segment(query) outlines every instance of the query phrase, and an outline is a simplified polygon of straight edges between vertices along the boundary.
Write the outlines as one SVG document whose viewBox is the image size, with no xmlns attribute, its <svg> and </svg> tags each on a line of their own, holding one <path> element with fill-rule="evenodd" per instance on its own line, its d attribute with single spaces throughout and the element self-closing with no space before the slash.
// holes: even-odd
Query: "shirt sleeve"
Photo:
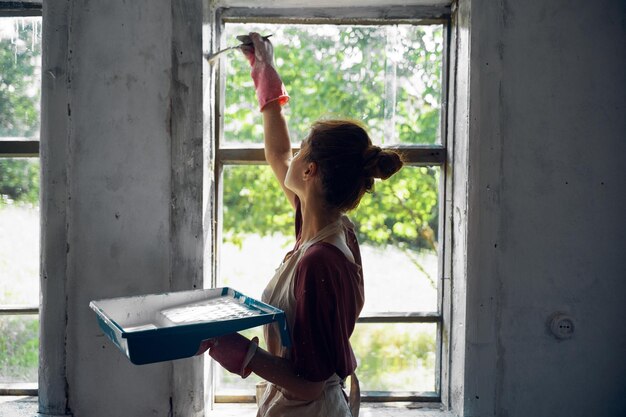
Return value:
<svg viewBox="0 0 626 417">
<path fill-rule="evenodd" d="M 292 357 L 296 371 L 301 376 L 312 381 L 322 381 L 328 379 L 334 372 L 343 378 L 351 374 L 356 367 L 356 360 L 349 342 L 360 308 L 355 303 L 355 297 L 351 296 L 355 281 L 351 267 L 337 250 L 323 245 L 313 245 L 300 261 L 297 268 L 294 289 L 296 304 L 294 320 Z"/>
</svg>

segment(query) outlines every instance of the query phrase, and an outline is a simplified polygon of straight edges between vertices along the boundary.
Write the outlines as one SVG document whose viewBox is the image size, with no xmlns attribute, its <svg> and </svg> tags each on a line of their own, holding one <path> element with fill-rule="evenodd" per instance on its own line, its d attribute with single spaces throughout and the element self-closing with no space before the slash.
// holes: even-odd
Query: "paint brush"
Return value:
<svg viewBox="0 0 626 417">
<path fill-rule="evenodd" d="M 249 35 L 240 35 L 236 37 L 241 43 L 238 45 L 226 48 L 218 51 L 212 54 L 205 54 L 205 58 L 206 58 L 209 64 L 213 64 L 220 56 L 232 50 L 237 49 L 241 49 L 242 46 L 248 46 L 252 45 L 252 40 Z M 273 35 L 272 34 L 263 37 L 264 41 Z"/>
</svg>

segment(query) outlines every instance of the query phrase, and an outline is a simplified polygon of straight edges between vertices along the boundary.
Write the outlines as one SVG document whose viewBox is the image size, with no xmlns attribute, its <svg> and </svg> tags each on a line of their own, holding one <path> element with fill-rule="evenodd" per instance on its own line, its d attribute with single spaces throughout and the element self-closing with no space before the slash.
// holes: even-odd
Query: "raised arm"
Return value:
<svg viewBox="0 0 626 417">
<path fill-rule="evenodd" d="M 291 204 L 295 207 L 295 194 L 285 187 L 285 178 L 292 156 L 292 152 L 287 125 L 281 109 L 284 104 L 289 100 L 286 90 L 273 64 L 273 48 L 270 41 L 262 37 L 257 33 L 249 33 L 253 44 L 242 47 L 242 51 L 250 63 L 252 69 L 251 74 L 253 79 L 260 108 L 263 115 L 265 152 L 265 157 Z"/>
<path fill-rule="evenodd" d="M 268 104 L 263 111 L 265 154 L 266 161 L 268 162 L 288 199 L 295 209 L 295 196 L 294 192 L 285 187 L 285 179 L 292 157 L 292 150 L 287 126 L 280 104 L 275 101 Z"/>
</svg>

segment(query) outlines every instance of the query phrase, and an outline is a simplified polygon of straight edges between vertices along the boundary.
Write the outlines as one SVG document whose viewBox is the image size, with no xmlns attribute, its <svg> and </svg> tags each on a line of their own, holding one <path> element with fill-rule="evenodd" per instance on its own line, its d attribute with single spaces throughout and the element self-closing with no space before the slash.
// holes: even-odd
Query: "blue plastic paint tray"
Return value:
<svg viewBox="0 0 626 417">
<path fill-rule="evenodd" d="M 190 357 L 197 353 L 203 340 L 275 322 L 280 327 L 282 343 L 289 347 L 290 341 L 284 311 L 252 298 L 248 297 L 233 289 L 225 287 L 215 289 L 197 290 L 108 299 L 90 302 L 90 306 L 96 313 L 101 329 L 130 360 L 134 364 L 138 365 Z"/>
</svg>

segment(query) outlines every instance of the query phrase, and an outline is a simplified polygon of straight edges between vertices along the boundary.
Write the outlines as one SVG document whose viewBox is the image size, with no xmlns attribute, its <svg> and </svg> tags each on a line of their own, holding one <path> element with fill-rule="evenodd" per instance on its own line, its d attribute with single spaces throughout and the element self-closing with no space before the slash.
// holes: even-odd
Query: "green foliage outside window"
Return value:
<svg viewBox="0 0 626 417">
<path fill-rule="evenodd" d="M 410 325 L 396 324 L 359 324 L 351 338 L 351 342 L 358 360 L 357 375 L 365 389 L 380 391 L 434 391 L 435 348 L 436 338 L 434 325 L 415 324 Z"/>
<path fill-rule="evenodd" d="M 37 61 L 41 59 L 41 44 L 36 35 L 41 23 L 34 20 L 17 20 L 4 18 L 2 23 L 12 25 L 17 29 L 15 38 L 0 38 L 0 136 L 9 138 L 20 137 L 30 138 L 39 136 L 39 103 L 40 89 L 37 72 L 39 67 Z M 39 165 L 37 161 L 25 159 L 8 159 L 0 158 L 0 205 L 14 202 L 34 204 L 38 203 L 39 189 Z"/>
<path fill-rule="evenodd" d="M 0 206 L 16 202 L 18 203 L 37 204 L 39 197 L 39 164 L 37 160 L 23 159 L 0 159 Z"/>
<path fill-rule="evenodd" d="M 8 317 L 0 319 L 0 382 L 24 381 L 33 382 L 37 380 L 37 372 L 39 348 L 39 321 L 37 316 L 33 318 L 29 317 Z"/>
<path fill-rule="evenodd" d="M 299 142 L 306 137 L 310 125 L 317 119 L 337 117 L 359 119 L 367 125 L 373 141 L 382 144 L 435 144 L 439 139 L 441 82 L 442 28 L 404 25 L 398 27 L 374 26 L 353 27 L 252 25 L 227 25 L 224 37 L 230 42 L 236 35 L 250 31 L 273 34 L 276 66 L 292 98 L 285 109 L 292 140 Z M 351 216 L 357 225 L 360 241 L 376 246 L 397 245 L 410 257 L 414 250 L 436 251 L 437 227 L 438 169 L 425 168 L 405 168 L 390 181 L 377 183 L 374 193 L 365 197 L 361 205 Z M 292 213 L 272 175 L 258 167 L 249 167 L 244 170 L 226 170 L 224 178 L 224 230 L 227 241 L 238 242 L 247 234 L 291 234 L 293 229 Z M 242 56 L 233 55 L 226 62 L 227 70 L 224 136 L 226 144 L 263 143 L 262 121 L 257 106 L 248 63 Z M 257 199 L 259 193 L 272 196 L 272 200 Z M 395 100 L 387 100 L 394 93 Z"/>
</svg>

